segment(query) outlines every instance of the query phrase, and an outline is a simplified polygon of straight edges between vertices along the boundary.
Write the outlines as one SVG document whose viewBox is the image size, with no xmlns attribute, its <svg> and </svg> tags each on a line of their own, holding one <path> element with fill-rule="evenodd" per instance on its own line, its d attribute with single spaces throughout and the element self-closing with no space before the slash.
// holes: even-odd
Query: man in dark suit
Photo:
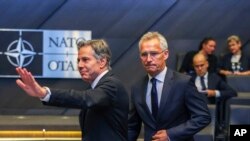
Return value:
<svg viewBox="0 0 250 141">
<path fill-rule="evenodd" d="M 235 91 L 219 76 L 215 73 L 209 73 L 208 70 L 209 64 L 205 55 L 199 53 L 195 55 L 193 59 L 193 65 L 196 73 L 192 76 L 192 80 L 193 80 L 199 92 L 204 94 L 206 95 L 208 100 L 208 104 L 214 104 L 217 102 L 215 101 L 220 101 L 237 95 L 236 91 Z"/>
<path fill-rule="evenodd" d="M 19 68 L 16 69 L 21 78 L 16 81 L 17 83 L 28 95 L 39 98 L 47 105 L 59 106 L 62 107 L 77 108 L 81 109 L 80 120 L 83 139 L 85 141 L 108 141 L 112 140 L 117 141 L 127 141 L 127 122 L 129 106 L 128 95 L 122 83 L 112 74 L 110 66 L 111 53 L 107 43 L 103 40 L 91 40 L 86 42 L 80 42 L 78 52 L 78 69 L 83 80 L 91 84 L 91 88 L 84 91 L 70 90 L 62 90 L 45 87 L 40 86 L 33 77 L 32 74 L 25 69 Z"/>
<path fill-rule="evenodd" d="M 207 97 L 207 104 L 211 104 L 216 105 L 215 114 L 215 135 L 218 134 L 224 134 L 224 124 L 226 119 L 225 115 L 225 103 L 227 99 L 237 95 L 237 92 L 232 88 L 219 76 L 215 73 L 212 73 L 208 72 L 209 63 L 207 60 L 206 56 L 200 53 L 194 55 L 193 60 L 193 65 L 195 72 L 196 73 L 192 76 L 192 80 L 195 84 L 197 88 L 197 89 L 201 94 L 202 95 L 206 95 Z"/>
<path fill-rule="evenodd" d="M 187 141 L 193 141 L 193 135 L 209 124 L 211 120 L 210 114 L 205 100 L 205 96 L 199 94 L 195 86 L 191 82 L 189 76 L 176 72 L 167 67 L 165 62 L 169 55 L 169 53 L 166 39 L 162 35 L 157 32 L 148 32 L 140 39 L 139 45 L 140 59 L 145 69 L 148 74 L 141 78 L 133 85 L 131 93 L 131 110 L 130 108 L 128 131 L 129 141 L 135 141 L 140 133 L 142 122 L 144 125 L 144 140 L 147 141 Z"/>
</svg>

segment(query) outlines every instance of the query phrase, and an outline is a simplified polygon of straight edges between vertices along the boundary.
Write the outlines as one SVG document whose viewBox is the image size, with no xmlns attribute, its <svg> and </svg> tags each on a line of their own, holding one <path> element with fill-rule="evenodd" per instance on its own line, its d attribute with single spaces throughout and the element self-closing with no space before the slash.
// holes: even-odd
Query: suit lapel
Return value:
<svg viewBox="0 0 250 141">
<path fill-rule="evenodd" d="M 207 79 L 208 83 L 206 84 L 208 84 L 207 88 L 210 89 L 211 89 L 213 85 L 212 81 L 213 83 L 213 81 L 209 79 L 212 79 L 212 76 L 208 73 L 208 75 Z"/>
<path fill-rule="evenodd" d="M 160 107 L 158 112 L 158 116 L 157 116 L 158 118 L 160 114 L 166 114 L 163 112 L 165 108 L 165 105 L 170 94 L 171 84 L 172 86 L 173 80 L 173 71 L 170 69 L 168 69 L 165 77 L 163 87 L 161 99 L 160 103 Z"/>
<path fill-rule="evenodd" d="M 151 128 L 155 128 L 155 122 L 156 122 L 149 109 L 146 102 L 146 94 L 147 90 L 148 76 L 145 76 L 141 82 L 142 83 L 139 83 L 138 87 L 138 91 L 135 93 L 138 93 L 139 99 L 138 104 L 142 109 L 142 111 L 140 111 L 143 120 L 146 121 L 147 125 L 153 127 Z"/>
</svg>

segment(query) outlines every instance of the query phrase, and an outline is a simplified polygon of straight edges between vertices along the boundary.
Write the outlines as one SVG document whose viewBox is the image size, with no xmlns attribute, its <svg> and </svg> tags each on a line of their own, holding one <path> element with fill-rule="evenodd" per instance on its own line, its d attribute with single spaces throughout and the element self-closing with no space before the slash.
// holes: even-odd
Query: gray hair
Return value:
<svg viewBox="0 0 250 141">
<path fill-rule="evenodd" d="M 99 59 L 104 58 L 108 59 L 107 60 L 107 64 L 106 64 L 109 70 L 111 70 L 111 58 L 112 54 L 110 49 L 106 41 L 102 39 L 97 39 L 99 40 L 91 40 L 85 41 L 83 40 L 78 42 L 77 44 L 78 50 L 83 47 L 90 46 L 91 46 L 94 51 L 94 57 L 99 60 Z"/>
<path fill-rule="evenodd" d="M 153 39 L 155 39 L 155 38 L 159 40 L 160 42 L 160 48 L 163 50 L 167 50 L 168 48 L 167 40 L 166 39 L 163 35 L 158 32 L 148 32 L 142 36 L 139 42 L 139 48 L 140 48 L 143 42 L 146 41 Z"/>
</svg>

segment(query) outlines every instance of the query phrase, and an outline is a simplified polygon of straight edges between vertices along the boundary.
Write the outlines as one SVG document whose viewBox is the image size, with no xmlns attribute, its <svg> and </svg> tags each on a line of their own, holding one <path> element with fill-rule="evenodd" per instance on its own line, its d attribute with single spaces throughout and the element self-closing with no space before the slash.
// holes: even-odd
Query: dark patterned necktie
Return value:
<svg viewBox="0 0 250 141">
<path fill-rule="evenodd" d="M 158 111 L 158 97 L 157 93 L 156 82 L 157 80 L 154 78 L 152 78 L 151 81 L 152 85 L 151 94 L 151 101 L 152 111 L 152 115 L 156 118 Z"/>
<path fill-rule="evenodd" d="M 206 84 L 205 86 L 204 76 L 200 76 L 200 80 L 202 88 L 202 90 L 206 90 Z"/>
</svg>

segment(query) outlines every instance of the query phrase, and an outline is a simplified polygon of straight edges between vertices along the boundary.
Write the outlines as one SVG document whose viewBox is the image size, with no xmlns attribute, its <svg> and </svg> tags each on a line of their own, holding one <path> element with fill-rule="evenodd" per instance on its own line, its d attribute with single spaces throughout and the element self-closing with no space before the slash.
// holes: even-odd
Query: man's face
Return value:
<svg viewBox="0 0 250 141">
<path fill-rule="evenodd" d="M 208 69 L 208 61 L 203 57 L 195 57 L 193 61 L 193 65 L 196 73 L 198 76 L 204 76 L 206 73 Z"/>
<path fill-rule="evenodd" d="M 231 53 L 236 54 L 238 51 L 239 53 L 239 51 L 241 47 L 241 43 L 237 42 L 234 40 L 233 40 L 228 43 L 228 47 Z"/>
<path fill-rule="evenodd" d="M 78 54 L 78 69 L 81 76 L 83 80 L 89 83 L 92 83 L 95 79 L 101 72 L 101 68 L 102 66 L 101 61 L 96 59 L 94 56 L 94 50 L 90 47 L 92 46 L 87 46 L 79 49 Z"/>
<path fill-rule="evenodd" d="M 160 48 L 160 43 L 158 39 L 150 39 L 152 40 L 145 41 L 141 44 L 140 51 L 140 58 L 142 63 L 144 67 L 147 72 L 148 73 L 152 76 L 154 76 L 158 74 L 163 70 L 166 65 L 166 63 L 165 62 L 168 57 L 168 50 L 165 50 L 165 51 Z"/>
</svg>

